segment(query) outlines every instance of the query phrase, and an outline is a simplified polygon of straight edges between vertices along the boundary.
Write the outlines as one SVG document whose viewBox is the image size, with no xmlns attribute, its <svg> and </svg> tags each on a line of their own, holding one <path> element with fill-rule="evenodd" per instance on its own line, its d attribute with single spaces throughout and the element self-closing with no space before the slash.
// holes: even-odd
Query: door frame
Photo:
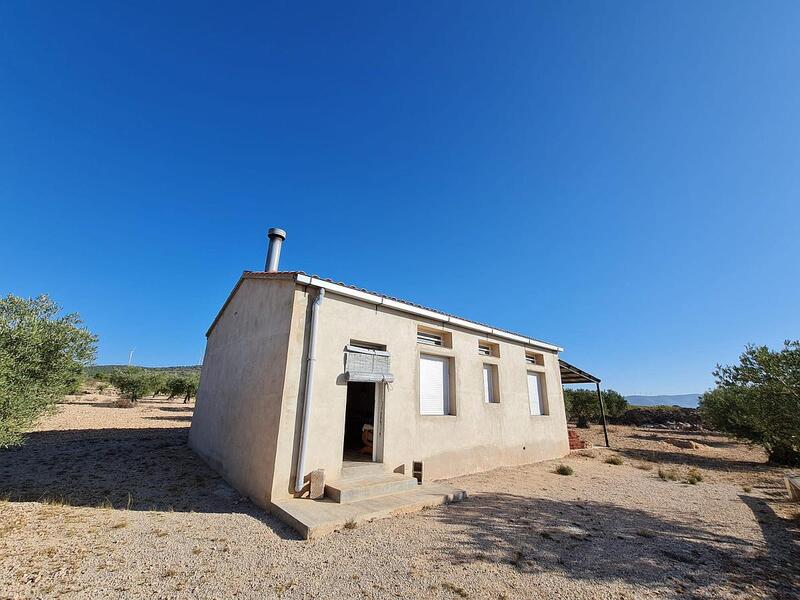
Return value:
<svg viewBox="0 0 800 600">
<path fill-rule="evenodd" d="M 384 446 L 385 400 L 386 383 L 381 381 L 375 383 L 375 396 L 373 418 L 373 447 L 372 462 L 382 463 L 384 456 Z"/>
</svg>

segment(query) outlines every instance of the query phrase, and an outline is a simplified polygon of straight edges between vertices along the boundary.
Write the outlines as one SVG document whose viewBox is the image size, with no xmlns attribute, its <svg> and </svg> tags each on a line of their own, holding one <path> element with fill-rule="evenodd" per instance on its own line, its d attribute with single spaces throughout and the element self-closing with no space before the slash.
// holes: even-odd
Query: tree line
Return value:
<svg viewBox="0 0 800 600">
<path fill-rule="evenodd" d="M 567 419 L 576 422 L 578 427 L 583 428 L 588 427 L 590 422 L 601 423 L 602 419 L 601 410 L 596 391 L 587 389 L 574 389 L 564 388 L 563 394 Z M 619 418 L 623 416 L 628 407 L 628 402 L 619 392 L 610 389 L 601 391 L 607 418 Z"/>
<path fill-rule="evenodd" d="M 124 397 L 133 402 L 149 395 L 167 395 L 169 399 L 182 396 L 184 403 L 196 396 L 199 384 L 199 374 L 193 373 L 174 375 L 168 375 L 158 371 L 137 367 L 126 367 L 113 370 L 110 374 L 96 373 L 94 377 L 98 382 L 108 380 Z"/>
</svg>

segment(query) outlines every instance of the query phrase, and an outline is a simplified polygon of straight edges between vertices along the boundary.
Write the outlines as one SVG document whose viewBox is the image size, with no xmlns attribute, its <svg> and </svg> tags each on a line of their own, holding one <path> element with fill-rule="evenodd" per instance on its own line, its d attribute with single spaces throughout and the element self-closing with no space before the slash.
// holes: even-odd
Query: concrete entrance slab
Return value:
<svg viewBox="0 0 800 600">
<path fill-rule="evenodd" d="M 322 536 L 344 527 L 349 522 L 360 524 L 374 520 L 417 511 L 425 508 L 463 500 L 468 495 L 465 491 L 443 484 L 432 482 L 422 484 L 411 490 L 400 493 L 380 496 L 343 504 L 328 499 L 316 500 L 297 498 L 273 501 L 271 505 L 271 512 L 296 530 L 303 538 L 308 539 Z"/>
</svg>

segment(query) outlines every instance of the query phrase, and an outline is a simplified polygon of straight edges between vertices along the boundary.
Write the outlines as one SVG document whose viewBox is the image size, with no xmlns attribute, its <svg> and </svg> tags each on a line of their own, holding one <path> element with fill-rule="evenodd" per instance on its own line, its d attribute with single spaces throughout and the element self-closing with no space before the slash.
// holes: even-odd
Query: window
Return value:
<svg viewBox="0 0 800 600">
<path fill-rule="evenodd" d="M 488 356 L 499 357 L 499 346 L 494 343 L 486 341 L 478 341 L 478 351 L 479 355 L 484 356 Z"/>
<path fill-rule="evenodd" d="M 525 354 L 525 360 L 526 364 L 533 365 L 544 366 L 544 356 L 541 354 L 527 351 Z"/>
<path fill-rule="evenodd" d="M 420 415 L 450 415 L 450 401 L 449 368 L 450 362 L 448 358 L 435 356 L 421 355 L 419 360 L 420 366 Z"/>
<path fill-rule="evenodd" d="M 436 346 L 441 347 L 443 344 L 442 336 L 437 334 L 436 334 L 421 331 L 417 333 L 417 342 L 421 344 Z"/>
<path fill-rule="evenodd" d="M 532 372 L 527 373 L 529 403 L 530 407 L 530 414 L 536 416 L 543 415 L 547 415 L 547 408 L 545 400 L 545 392 L 542 383 L 543 374 Z"/>
<path fill-rule="evenodd" d="M 425 345 L 448 348 L 452 348 L 452 340 L 451 333 L 446 331 L 422 326 L 418 326 L 417 333 L 417 343 Z"/>
<path fill-rule="evenodd" d="M 385 345 L 351 339 L 349 345 L 355 347 L 370 350 L 386 351 L 388 349 Z"/>
<path fill-rule="evenodd" d="M 500 403 L 497 373 L 497 366 L 490 364 L 483 364 L 483 371 L 484 399 L 486 403 Z"/>
</svg>

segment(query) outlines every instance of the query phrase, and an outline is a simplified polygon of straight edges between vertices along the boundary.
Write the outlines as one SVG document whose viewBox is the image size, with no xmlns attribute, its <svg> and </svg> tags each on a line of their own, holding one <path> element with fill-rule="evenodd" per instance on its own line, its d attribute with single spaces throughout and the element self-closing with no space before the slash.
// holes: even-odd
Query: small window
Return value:
<svg viewBox="0 0 800 600">
<path fill-rule="evenodd" d="M 479 355 L 484 356 L 488 356 L 499 357 L 499 346 L 495 343 L 484 341 L 478 341 L 478 351 Z"/>
<path fill-rule="evenodd" d="M 542 354 L 528 351 L 525 354 L 525 363 L 531 365 L 544 366 L 544 357 Z"/>
<path fill-rule="evenodd" d="M 449 348 L 452 348 L 452 341 L 451 334 L 448 332 L 420 326 L 417 331 L 417 343 L 430 346 Z"/>
<path fill-rule="evenodd" d="M 354 347 L 359 348 L 370 350 L 386 351 L 387 347 L 385 345 L 351 339 L 349 345 Z"/>
<path fill-rule="evenodd" d="M 545 398 L 545 388 L 543 382 L 543 374 L 535 372 L 528 372 L 527 374 L 530 414 L 535 416 L 548 415 L 548 409 Z"/>
<path fill-rule="evenodd" d="M 451 415 L 450 390 L 449 379 L 450 363 L 449 359 L 445 357 L 425 355 L 421 355 L 419 359 L 420 394 L 420 415 Z"/>
<path fill-rule="evenodd" d="M 443 340 L 441 335 L 431 333 L 423 332 L 418 332 L 417 337 L 417 342 L 421 344 L 436 346 L 440 347 L 443 346 Z"/>
<path fill-rule="evenodd" d="M 483 364 L 483 374 L 484 396 L 485 403 L 500 403 L 497 371 L 497 366 L 492 364 Z"/>
</svg>

